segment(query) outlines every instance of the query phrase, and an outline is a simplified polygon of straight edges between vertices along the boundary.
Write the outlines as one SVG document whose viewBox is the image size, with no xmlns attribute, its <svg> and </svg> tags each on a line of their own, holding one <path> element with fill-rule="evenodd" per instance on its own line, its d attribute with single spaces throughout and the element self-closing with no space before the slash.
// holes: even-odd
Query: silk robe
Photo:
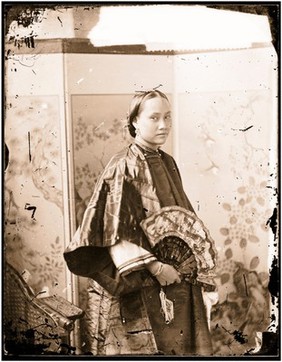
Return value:
<svg viewBox="0 0 282 362">
<path fill-rule="evenodd" d="M 203 239 L 191 246 L 191 255 L 195 255 L 196 269 L 195 279 L 164 287 L 165 293 L 174 304 L 174 321 L 167 325 L 160 310 L 160 286 L 156 279 L 146 270 L 146 264 L 158 258 L 141 224 L 164 209 L 169 211 L 176 207 L 186 209 L 188 214 L 193 215 L 194 211 L 183 189 L 180 175 L 174 159 L 163 151 L 157 152 L 146 150 L 136 144 L 132 144 L 113 157 L 98 179 L 93 194 L 86 211 L 81 226 L 64 254 L 69 269 L 75 274 L 89 278 L 89 296 L 86 314 L 91 353 L 99 355 L 155 354 L 170 355 L 212 355 L 211 341 L 207 324 L 207 318 L 202 295 L 202 288 L 213 288 L 212 275 L 216 253 L 213 244 Z M 205 268 L 201 262 L 207 253 L 211 263 Z"/>
</svg>

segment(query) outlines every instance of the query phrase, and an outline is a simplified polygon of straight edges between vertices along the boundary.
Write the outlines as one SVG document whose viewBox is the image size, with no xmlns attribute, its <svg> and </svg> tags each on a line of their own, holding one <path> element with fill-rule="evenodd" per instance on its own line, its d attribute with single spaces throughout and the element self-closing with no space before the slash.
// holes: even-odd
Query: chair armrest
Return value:
<svg viewBox="0 0 282 362">
<path fill-rule="evenodd" d="M 40 298 L 40 302 L 41 301 L 48 306 L 53 310 L 57 312 L 63 316 L 71 320 L 75 320 L 83 317 L 84 313 L 84 311 L 70 302 L 68 301 L 64 298 L 60 296 L 52 295 L 54 296 Z"/>
<path fill-rule="evenodd" d="M 39 298 L 41 299 L 34 299 L 33 302 L 51 316 L 56 322 L 59 326 L 69 331 L 73 330 L 75 320 L 83 317 L 84 311 L 62 297 L 53 295 L 55 296 Z"/>
</svg>

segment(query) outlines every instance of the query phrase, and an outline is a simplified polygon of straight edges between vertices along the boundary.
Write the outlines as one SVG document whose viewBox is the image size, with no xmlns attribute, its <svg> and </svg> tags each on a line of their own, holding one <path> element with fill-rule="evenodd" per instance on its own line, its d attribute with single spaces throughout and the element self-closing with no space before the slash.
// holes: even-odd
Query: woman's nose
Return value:
<svg viewBox="0 0 282 362">
<path fill-rule="evenodd" d="M 163 129 L 164 127 L 165 129 L 169 127 L 169 121 L 164 118 L 161 118 L 159 124 L 159 128 Z"/>
</svg>

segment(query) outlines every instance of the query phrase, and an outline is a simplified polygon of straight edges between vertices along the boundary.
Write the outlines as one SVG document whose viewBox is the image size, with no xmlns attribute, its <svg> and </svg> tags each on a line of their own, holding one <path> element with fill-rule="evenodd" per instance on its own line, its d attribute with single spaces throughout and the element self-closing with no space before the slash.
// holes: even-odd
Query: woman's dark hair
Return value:
<svg viewBox="0 0 282 362">
<path fill-rule="evenodd" d="M 133 122 L 138 115 L 145 100 L 151 99 L 153 98 L 160 97 L 165 99 L 169 102 L 168 98 L 165 94 L 158 90 L 149 90 L 151 91 L 137 92 L 133 97 L 129 108 L 128 119 L 128 127 L 130 135 L 131 135 L 134 139 L 136 135 L 136 131 Z"/>
</svg>

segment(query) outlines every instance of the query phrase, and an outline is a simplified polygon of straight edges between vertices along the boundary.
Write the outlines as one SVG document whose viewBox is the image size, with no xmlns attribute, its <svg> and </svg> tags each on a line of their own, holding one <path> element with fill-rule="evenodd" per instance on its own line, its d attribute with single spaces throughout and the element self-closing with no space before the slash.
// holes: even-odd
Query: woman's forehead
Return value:
<svg viewBox="0 0 282 362">
<path fill-rule="evenodd" d="M 155 97 L 153 98 L 147 99 L 143 101 L 141 108 L 141 110 L 145 111 L 156 112 L 169 112 L 171 109 L 171 107 L 167 99 L 166 99 L 162 97 Z"/>
</svg>

